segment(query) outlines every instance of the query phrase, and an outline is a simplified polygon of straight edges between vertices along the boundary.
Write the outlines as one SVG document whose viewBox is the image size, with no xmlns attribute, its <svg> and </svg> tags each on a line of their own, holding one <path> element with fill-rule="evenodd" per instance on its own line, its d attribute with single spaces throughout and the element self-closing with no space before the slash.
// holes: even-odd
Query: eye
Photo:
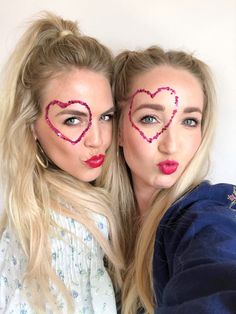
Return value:
<svg viewBox="0 0 236 314">
<path fill-rule="evenodd" d="M 64 122 L 65 125 L 70 125 L 68 126 L 73 125 L 71 126 L 76 125 L 80 123 L 80 119 L 76 117 L 69 117 L 71 118 L 67 118 Z"/>
<path fill-rule="evenodd" d="M 99 118 L 103 121 L 110 121 L 113 119 L 114 115 L 113 112 L 112 114 L 107 114 L 101 115 L 101 118 Z"/>
<path fill-rule="evenodd" d="M 145 115 L 147 116 L 142 117 L 140 120 L 141 123 L 146 124 L 150 124 L 159 123 L 158 119 L 154 116 L 150 115 Z"/>
<path fill-rule="evenodd" d="M 199 124 L 200 123 L 198 119 L 194 118 L 188 118 L 184 120 L 183 123 L 185 125 L 191 127 L 197 127 Z"/>
</svg>

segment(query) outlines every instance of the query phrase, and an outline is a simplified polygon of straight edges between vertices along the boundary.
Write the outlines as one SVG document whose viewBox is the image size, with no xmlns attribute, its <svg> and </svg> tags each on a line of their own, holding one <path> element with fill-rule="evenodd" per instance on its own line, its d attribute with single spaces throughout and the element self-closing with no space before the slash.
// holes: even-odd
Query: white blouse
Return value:
<svg viewBox="0 0 236 314">
<path fill-rule="evenodd" d="M 71 293 L 74 301 L 75 314 L 113 314 L 117 313 L 116 308 L 114 292 L 111 280 L 104 266 L 103 259 L 104 254 L 99 244 L 88 230 L 81 224 L 73 219 L 54 213 L 53 212 L 52 217 L 61 228 L 53 227 L 56 233 L 50 237 L 52 252 L 52 265 L 57 274 Z M 23 286 L 23 277 L 26 267 L 26 258 L 17 239 L 8 228 L 4 232 L 0 241 L 0 313 L 15 314 L 31 314 L 36 313 L 31 308 L 25 296 Z M 97 214 L 93 216 L 99 229 L 107 240 L 108 236 L 108 230 L 106 218 Z M 60 296 L 58 304 L 61 311 L 64 314 L 68 313 L 65 301 Z M 55 287 L 51 286 L 51 290 L 55 292 Z M 45 310 L 45 314 L 52 312 Z"/>
</svg>

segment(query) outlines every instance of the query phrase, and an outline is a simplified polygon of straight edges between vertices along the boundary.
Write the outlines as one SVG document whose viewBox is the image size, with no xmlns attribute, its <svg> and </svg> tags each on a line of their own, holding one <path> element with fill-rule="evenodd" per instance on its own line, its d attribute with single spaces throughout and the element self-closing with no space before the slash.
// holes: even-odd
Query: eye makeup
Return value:
<svg viewBox="0 0 236 314">
<path fill-rule="evenodd" d="M 155 140 L 168 128 L 177 112 L 179 104 L 179 97 L 174 89 L 168 86 L 164 87 L 158 87 L 155 92 L 152 93 L 152 92 L 143 88 L 138 90 L 131 96 L 130 101 L 130 105 L 128 114 L 129 118 L 129 120 L 132 126 L 141 136 L 141 137 L 149 143 L 151 143 Z M 163 92 L 167 92 L 168 94 L 173 96 L 173 102 L 172 100 L 173 109 L 171 114 L 166 124 L 162 126 L 163 127 L 159 130 L 154 132 L 155 133 L 151 135 L 149 134 L 145 134 L 145 130 L 141 129 L 135 122 L 132 117 L 133 113 L 143 109 L 144 108 L 149 108 L 155 110 L 164 111 L 164 106 L 163 106 L 159 104 L 143 104 L 141 105 L 137 108 L 133 109 L 133 108 L 135 97 L 140 94 L 144 94 L 148 95 L 152 100 L 154 98 L 159 94 Z M 153 115 L 146 115 L 151 117 Z"/>
</svg>

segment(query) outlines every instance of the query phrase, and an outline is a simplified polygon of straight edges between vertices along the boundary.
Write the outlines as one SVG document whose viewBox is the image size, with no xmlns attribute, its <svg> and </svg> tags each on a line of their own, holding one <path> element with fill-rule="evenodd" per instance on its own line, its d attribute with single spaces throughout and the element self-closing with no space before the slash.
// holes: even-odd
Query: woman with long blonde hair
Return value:
<svg viewBox="0 0 236 314">
<path fill-rule="evenodd" d="M 3 183 L 4 210 L 1 222 L 0 255 L 0 313 L 116 313 L 116 307 L 113 286 L 103 261 L 105 255 L 112 270 L 116 286 L 120 283 L 120 271 L 122 261 L 110 202 L 103 188 L 95 186 L 95 181 L 101 173 L 103 165 L 109 164 L 109 148 L 111 143 L 114 108 L 111 90 L 112 63 L 113 59 L 109 50 L 95 39 L 80 34 L 77 24 L 46 12 L 31 24 L 20 40 L 10 58 L 1 88 L 0 155 L 1 179 Z"/>
<path fill-rule="evenodd" d="M 113 170 L 103 183 L 110 188 L 117 221 L 122 228 L 120 232 L 120 241 L 126 261 L 122 294 L 122 313 L 127 314 L 141 312 L 170 314 L 197 313 L 234 313 L 236 306 L 236 222 L 235 218 L 236 198 L 236 188 L 227 184 L 211 185 L 208 181 L 203 181 L 209 167 L 209 150 L 211 146 L 215 121 L 215 108 L 214 89 L 209 69 L 206 64 L 188 53 L 175 51 L 165 51 L 157 46 L 141 51 L 123 51 L 115 59 L 113 88 L 114 96 L 118 109 L 116 158 L 113 162 Z"/>
</svg>

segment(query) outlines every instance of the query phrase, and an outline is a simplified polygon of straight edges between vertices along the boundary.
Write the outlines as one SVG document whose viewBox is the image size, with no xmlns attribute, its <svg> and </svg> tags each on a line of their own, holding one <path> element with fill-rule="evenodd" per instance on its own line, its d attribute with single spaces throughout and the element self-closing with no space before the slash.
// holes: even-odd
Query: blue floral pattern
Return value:
<svg viewBox="0 0 236 314">
<path fill-rule="evenodd" d="M 100 246 L 91 233 L 81 224 L 73 219 L 61 215 L 54 212 L 52 217 L 58 226 L 52 227 L 52 233 L 50 237 L 52 253 L 52 265 L 58 276 L 64 283 L 71 293 L 74 302 L 76 314 L 113 314 L 117 313 L 116 309 L 114 293 L 112 283 L 104 266 L 103 260 L 104 254 Z M 34 314 L 35 312 L 29 305 L 25 296 L 23 277 L 27 264 L 27 260 L 18 241 L 10 229 L 6 229 L 4 232 L 0 241 L 0 313 L 15 314 Z M 106 239 L 108 239 L 108 230 L 106 218 L 95 213 L 92 218 L 94 219 L 97 226 Z M 63 314 L 68 313 L 64 299 L 58 295 L 58 306 Z M 56 287 L 51 286 L 51 290 L 56 293 Z M 45 313 L 52 313 L 49 310 Z"/>
</svg>

